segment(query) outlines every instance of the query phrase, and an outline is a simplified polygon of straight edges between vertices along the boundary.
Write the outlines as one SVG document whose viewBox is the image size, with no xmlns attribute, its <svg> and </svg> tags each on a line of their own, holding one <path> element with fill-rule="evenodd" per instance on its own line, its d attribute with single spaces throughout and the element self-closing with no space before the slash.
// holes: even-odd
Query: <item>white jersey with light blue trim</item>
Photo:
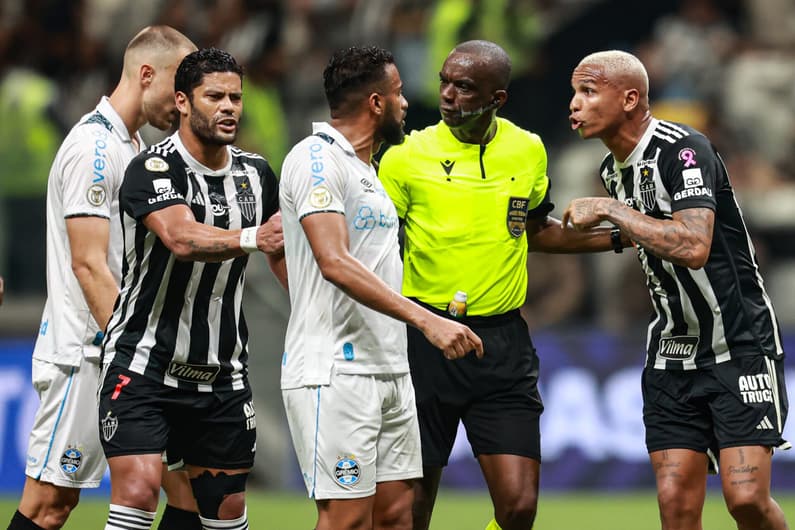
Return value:
<svg viewBox="0 0 795 530">
<path fill-rule="evenodd" d="M 301 224 L 301 219 L 312 214 L 328 212 L 345 216 L 351 255 L 386 282 L 391 288 L 399 292 L 402 279 L 402 264 L 399 256 L 397 212 L 377 177 L 374 168 L 360 160 L 345 137 L 326 123 L 314 123 L 313 134 L 297 144 L 284 160 L 280 184 L 280 197 L 291 305 L 292 309 L 286 334 L 281 383 L 282 389 L 329 384 L 331 372 L 354 374 L 396 374 L 409 373 L 405 324 L 358 303 L 330 282 L 323 278 Z"/>
<path fill-rule="evenodd" d="M 49 174 L 46 203 L 47 229 L 47 297 L 33 354 L 33 358 L 65 365 L 78 366 L 81 358 L 98 359 L 101 353 L 100 346 L 93 343 L 100 328 L 91 314 L 79 283 L 71 268 L 71 250 L 66 229 L 66 219 L 74 217 L 98 217 L 110 220 L 108 266 L 118 285 L 121 280 L 121 260 L 123 251 L 122 230 L 119 221 L 119 191 L 128 162 L 145 147 L 142 138 L 136 133 L 137 145 L 133 142 L 123 121 L 111 105 L 107 97 L 103 97 L 95 109 L 82 117 L 65 138 L 56 155 Z"/>
<path fill-rule="evenodd" d="M 690 208 L 707 208 L 715 212 L 713 236 L 708 261 L 703 268 L 696 270 L 670 263 L 638 245 L 638 256 L 644 271 L 655 311 L 648 329 L 646 366 L 659 369 L 688 370 L 706 367 L 741 356 L 762 355 L 777 359 L 784 355 L 777 319 L 760 274 L 754 249 L 723 162 L 714 147 L 704 135 L 687 125 L 653 119 L 637 146 L 624 162 L 617 162 L 612 155 L 607 155 L 599 171 L 608 194 L 646 215 L 659 219 L 671 219 L 674 212 Z"/>
</svg>

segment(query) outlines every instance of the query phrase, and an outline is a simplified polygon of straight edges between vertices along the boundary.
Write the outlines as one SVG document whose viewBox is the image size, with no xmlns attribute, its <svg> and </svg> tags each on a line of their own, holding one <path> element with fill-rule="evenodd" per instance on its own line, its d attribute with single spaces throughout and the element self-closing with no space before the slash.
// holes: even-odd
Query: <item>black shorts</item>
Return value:
<svg viewBox="0 0 795 530">
<path fill-rule="evenodd" d="M 434 467 L 446 466 L 455 440 L 459 419 L 464 424 L 469 442 L 476 457 L 482 454 L 511 454 L 529 457 L 540 461 L 540 439 L 539 422 L 543 407 L 537 386 L 539 361 L 529 335 L 527 326 L 518 311 L 490 317 L 470 317 L 457 320 L 469 326 L 483 341 L 485 353 L 483 359 L 477 359 L 473 353 L 454 361 L 445 359 L 441 352 L 427 341 L 422 333 L 412 327 L 408 327 L 408 351 L 418 410 L 422 447 L 423 465 Z M 447 315 L 439 311 L 429 308 L 438 314 Z"/>
<path fill-rule="evenodd" d="M 787 444 L 781 437 L 788 410 L 784 373 L 783 360 L 774 360 L 762 355 L 738 358 L 703 369 L 688 371 L 661 370 L 645 367 L 642 378 L 643 414 L 646 431 L 646 444 L 649 452 L 667 449 L 681 448 L 717 454 L 720 449 L 743 446 L 783 447 Z"/>
<path fill-rule="evenodd" d="M 167 449 L 170 464 L 179 458 L 187 465 L 225 469 L 252 468 L 255 454 L 256 421 L 250 388 L 224 392 L 197 392 L 173 388 L 121 367 L 111 364 L 104 376 L 99 398 L 99 432 L 105 455 L 109 458 L 114 456 L 161 453 Z"/>
</svg>

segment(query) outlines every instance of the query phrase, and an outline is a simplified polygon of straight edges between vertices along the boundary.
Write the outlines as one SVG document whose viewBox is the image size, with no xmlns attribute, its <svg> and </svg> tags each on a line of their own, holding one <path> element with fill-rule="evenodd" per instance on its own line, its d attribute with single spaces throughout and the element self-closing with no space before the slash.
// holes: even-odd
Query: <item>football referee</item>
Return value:
<svg viewBox="0 0 795 530">
<path fill-rule="evenodd" d="M 609 250 L 609 230 L 598 229 L 583 233 L 559 229 L 559 224 L 546 215 L 554 208 L 549 199 L 546 150 L 539 136 L 495 115 L 506 101 L 512 61 L 501 47 L 489 41 L 469 41 L 458 45 L 448 56 L 440 73 L 440 123 L 410 134 L 402 144 L 391 148 L 383 155 L 378 174 L 405 224 L 403 293 L 438 313 L 459 319 L 483 339 L 485 354 L 482 360 L 470 355 L 450 364 L 420 333 L 408 329 L 408 351 L 420 422 L 424 477 L 415 487 L 414 530 L 428 529 L 443 466 L 447 463 L 461 420 L 492 496 L 495 518 L 489 529 L 526 530 L 532 526 L 536 514 L 540 459 L 539 419 L 544 407 L 537 389 L 539 361 L 520 311 L 527 291 L 527 248 L 559 252 Z M 459 290 L 467 295 L 466 316 L 450 316 L 446 310 Z"/>
</svg>

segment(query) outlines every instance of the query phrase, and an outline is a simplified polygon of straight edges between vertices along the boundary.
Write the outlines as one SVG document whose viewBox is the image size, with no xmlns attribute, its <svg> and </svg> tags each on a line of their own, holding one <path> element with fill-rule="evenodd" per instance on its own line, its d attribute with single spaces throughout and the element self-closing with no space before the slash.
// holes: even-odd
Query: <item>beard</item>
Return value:
<svg viewBox="0 0 795 530">
<path fill-rule="evenodd" d="M 231 144 L 236 140 L 238 128 L 236 128 L 234 133 L 225 134 L 217 131 L 215 120 L 200 112 L 193 106 L 193 111 L 190 117 L 190 127 L 194 135 L 200 139 L 204 143 L 210 145 L 217 145 L 221 146 Z"/>
<path fill-rule="evenodd" d="M 385 115 L 388 116 L 378 129 L 377 134 L 385 142 L 390 145 L 398 145 L 402 143 L 405 136 L 401 119 L 394 119 L 393 105 L 388 104 L 385 110 Z"/>
</svg>

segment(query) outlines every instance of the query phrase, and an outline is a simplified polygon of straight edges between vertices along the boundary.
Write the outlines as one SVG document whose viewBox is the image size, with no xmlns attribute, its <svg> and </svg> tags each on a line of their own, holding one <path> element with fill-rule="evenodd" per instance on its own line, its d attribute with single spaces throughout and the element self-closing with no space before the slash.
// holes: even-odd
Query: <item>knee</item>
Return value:
<svg viewBox="0 0 795 530">
<path fill-rule="evenodd" d="M 124 488 L 117 488 L 118 496 L 114 503 L 139 509 L 151 512 L 156 511 L 159 499 L 160 487 L 146 480 L 138 480 L 131 478 L 124 483 Z"/>
<path fill-rule="evenodd" d="M 530 528 L 535 520 L 537 511 L 538 495 L 536 491 L 528 490 L 520 493 L 504 502 L 500 502 L 495 505 L 495 518 L 497 522 L 503 529 L 523 528 Z"/>
<path fill-rule="evenodd" d="M 686 489 L 670 484 L 668 485 L 658 485 L 658 492 L 657 496 L 660 515 L 664 522 L 683 521 L 699 519 L 701 510 L 701 500 Z"/>
<path fill-rule="evenodd" d="M 60 528 L 65 525 L 70 514 L 77 504 L 77 498 L 73 502 L 52 504 L 42 509 L 38 518 L 40 526 L 44 528 Z"/>
<path fill-rule="evenodd" d="M 408 498 L 401 497 L 387 506 L 383 509 L 374 514 L 373 528 L 387 528 L 395 530 L 412 530 L 412 501 L 410 497 Z"/>
<path fill-rule="evenodd" d="M 734 493 L 726 498 L 727 509 L 738 524 L 751 523 L 767 520 L 767 515 L 770 509 L 769 497 L 754 489 L 745 489 Z"/>
<path fill-rule="evenodd" d="M 245 485 L 249 473 L 228 474 L 221 471 L 214 475 L 209 470 L 205 470 L 201 475 L 191 479 L 191 485 L 201 516 L 208 519 L 219 520 L 235 519 L 241 517 L 245 510 Z"/>
</svg>

